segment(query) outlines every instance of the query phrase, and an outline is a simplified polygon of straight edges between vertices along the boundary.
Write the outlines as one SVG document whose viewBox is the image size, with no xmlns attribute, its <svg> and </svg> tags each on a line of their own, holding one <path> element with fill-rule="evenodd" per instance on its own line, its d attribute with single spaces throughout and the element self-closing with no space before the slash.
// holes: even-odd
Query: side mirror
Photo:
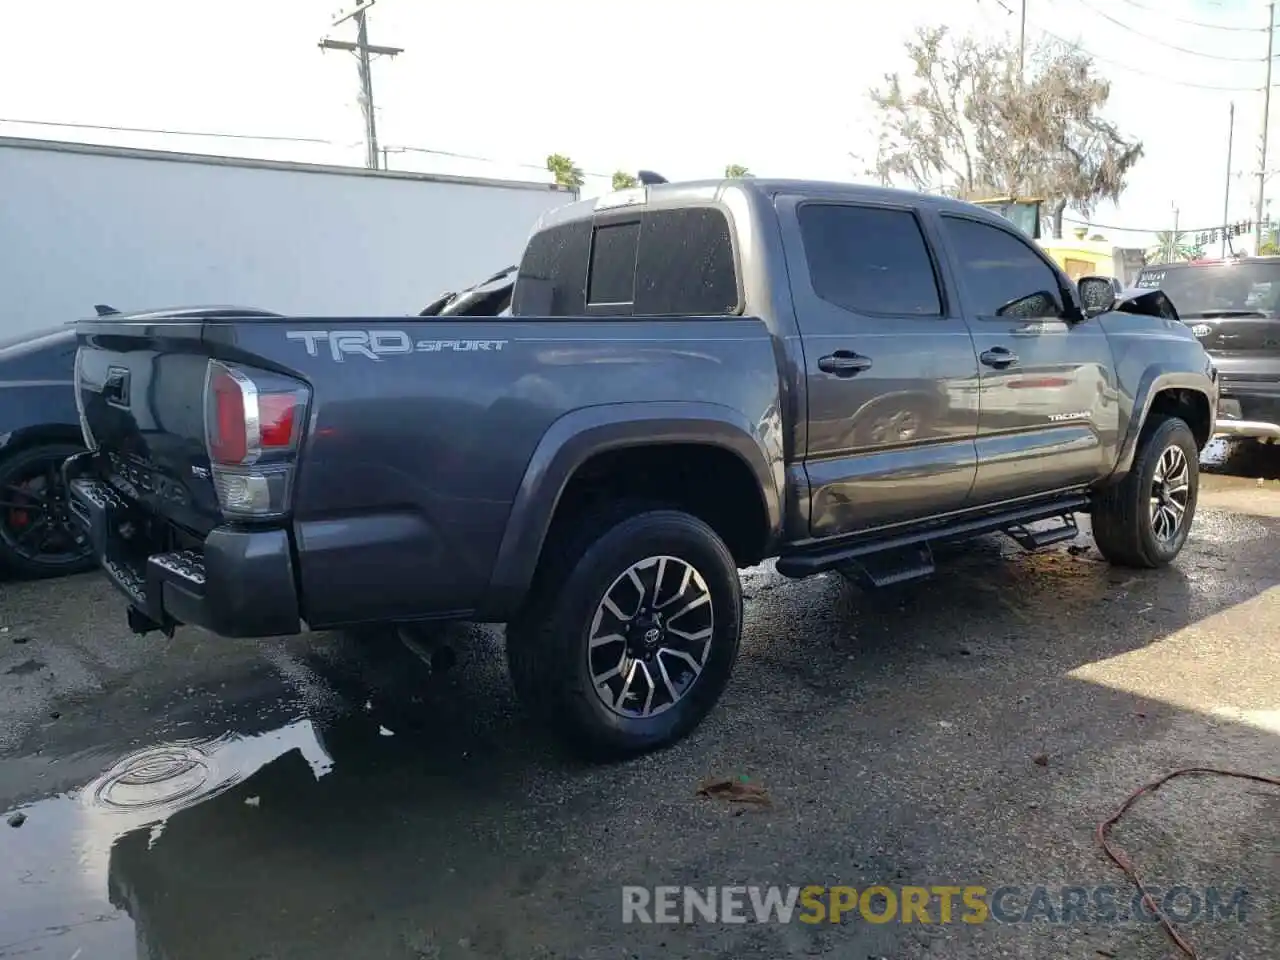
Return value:
<svg viewBox="0 0 1280 960">
<path fill-rule="evenodd" d="M 1092 317 L 1112 310 L 1117 303 L 1120 291 L 1119 281 L 1112 277 L 1096 276 L 1085 276 L 1076 283 L 1085 317 Z"/>
</svg>

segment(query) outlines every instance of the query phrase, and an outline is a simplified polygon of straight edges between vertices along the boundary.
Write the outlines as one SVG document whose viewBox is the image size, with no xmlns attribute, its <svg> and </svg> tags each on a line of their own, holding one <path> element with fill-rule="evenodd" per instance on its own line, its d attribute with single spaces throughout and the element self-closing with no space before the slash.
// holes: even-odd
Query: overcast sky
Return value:
<svg viewBox="0 0 1280 960">
<path fill-rule="evenodd" d="M 392 167 L 535 180 L 548 152 L 567 153 L 590 174 L 648 167 L 672 179 L 716 175 L 731 161 L 762 175 L 861 179 L 863 167 L 848 155 L 874 151 L 873 118 L 865 93 L 889 71 L 902 68 L 902 42 L 918 25 L 946 23 L 958 31 L 1017 31 L 1018 0 L 639 0 L 623 3 L 606 0 L 379 0 L 369 15 L 370 42 L 405 48 L 403 56 L 374 63 L 380 139 L 385 146 L 429 148 L 484 160 L 394 152 Z M 352 24 L 330 29 L 331 14 L 347 0 L 40 0 L 12 10 L 0 72 L 2 118 L 319 138 L 333 145 L 290 144 L 117 133 L 0 123 L 0 134 L 360 165 L 364 161 L 357 75 L 352 55 L 317 49 L 322 35 L 354 40 Z M 1237 106 L 1230 218 L 1250 218 L 1256 198 L 1268 8 L 1257 0 L 1027 0 L 1029 41 L 1047 30 L 1084 45 L 1114 84 L 1109 115 L 1147 147 L 1118 210 L 1106 205 L 1094 215 L 1096 224 L 1167 230 L 1176 204 L 1183 228 L 1210 227 L 1222 220 L 1229 103 Z M 1120 244 L 1143 244 L 1144 235 L 1103 230 Z M 1275 132 L 1270 168 L 1280 168 L 1280 141 Z M 607 188 L 606 178 L 588 178 L 587 193 Z"/>
</svg>

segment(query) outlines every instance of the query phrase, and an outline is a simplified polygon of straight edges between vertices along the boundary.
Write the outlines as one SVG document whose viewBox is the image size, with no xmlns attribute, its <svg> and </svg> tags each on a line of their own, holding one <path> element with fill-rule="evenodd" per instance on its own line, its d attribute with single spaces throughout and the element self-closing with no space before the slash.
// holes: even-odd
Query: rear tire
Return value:
<svg viewBox="0 0 1280 960">
<path fill-rule="evenodd" d="M 1121 482 L 1099 493 L 1092 510 L 1093 535 L 1099 550 L 1108 561 L 1119 566 L 1150 569 L 1165 566 L 1177 557 L 1185 544 L 1196 511 L 1199 477 L 1199 453 L 1194 435 L 1186 422 L 1176 417 L 1154 416 L 1144 425 L 1131 469 Z"/>
<path fill-rule="evenodd" d="M 84 448 L 66 443 L 49 443 L 24 448 L 0 460 L 0 569 L 20 577 L 31 579 L 55 577 L 91 570 L 97 565 L 86 535 L 70 512 L 61 474 L 61 463 Z"/>
<path fill-rule="evenodd" d="M 526 608 L 507 628 L 507 658 L 513 685 L 525 708 L 576 752 L 593 761 L 620 759 L 676 743 L 697 727 L 719 699 L 731 675 L 739 648 L 742 599 L 735 561 L 720 537 L 702 519 L 674 510 L 625 503 L 585 515 L 548 541 Z"/>
</svg>

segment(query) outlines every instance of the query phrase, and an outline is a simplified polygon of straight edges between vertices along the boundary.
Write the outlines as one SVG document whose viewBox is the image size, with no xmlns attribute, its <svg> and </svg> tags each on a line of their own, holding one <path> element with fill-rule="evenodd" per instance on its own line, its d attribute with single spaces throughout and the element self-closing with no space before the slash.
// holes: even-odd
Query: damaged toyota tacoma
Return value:
<svg viewBox="0 0 1280 960">
<path fill-rule="evenodd" d="M 128 601 L 131 626 L 141 632 L 191 624 L 231 638 L 451 619 L 504 623 L 511 680 L 529 711 L 591 757 L 630 755 L 675 741 L 694 729 L 722 695 L 738 653 L 743 611 L 738 571 L 774 557 L 780 574 L 796 578 L 833 570 L 874 586 L 931 574 L 934 545 L 1004 531 L 1029 550 L 1075 538 L 1077 514 L 1090 514 L 1097 547 L 1113 563 L 1147 569 L 1170 563 L 1184 546 L 1197 506 L 1198 454 L 1215 431 L 1217 376 L 1202 347 L 1160 290 L 1122 299 L 1107 277 L 1071 282 L 1031 240 L 997 215 L 952 199 L 852 185 L 758 179 L 670 184 L 650 176 L 645 186 L 563 206 L 537 223 L 518 267 L 410 317 L 290 317 L 232 307 L 106 315 L 78 324 L 77 391 L 87 452 L 65 462 L 65 478 L 101 565 Z"/>
</svg>

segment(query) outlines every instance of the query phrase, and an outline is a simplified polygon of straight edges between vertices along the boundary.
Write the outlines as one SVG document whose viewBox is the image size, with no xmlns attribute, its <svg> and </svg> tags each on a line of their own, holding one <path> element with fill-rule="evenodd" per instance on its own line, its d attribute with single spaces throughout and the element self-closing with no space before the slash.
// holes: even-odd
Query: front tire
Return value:
<svg viewBox="0 0 1280 960">
<path fill-rule="evenodd" d="M 1194 435 L 1185 421 L 1175 417 L 1156 417 L 1144 426 L 1131 470 L 1121 483 L 1108 488 L 1099 495 L 1092 510 L 1093 535 L 1099 550 L 1108 561 L 1119 566 L 1150 569 L 1165 566 L 1178 556 L 1185 544 L 1196 511 L 1199 479 L 1199 453 Z"/>
<path fill-rule="evenodd" d="M 507 657 L 514 688 L 526 708 L 578 753 L 591 760 L 619 759 L 673 744 L 694 730 L 718 701 L 732 673 L 740 642 L 742 601 L 736 563 L 722 540 L 707 523 L 680 510 L 618 506 L 584 517 L 549 542 L 526 608 L 507 628 Z"/>
</svg>

